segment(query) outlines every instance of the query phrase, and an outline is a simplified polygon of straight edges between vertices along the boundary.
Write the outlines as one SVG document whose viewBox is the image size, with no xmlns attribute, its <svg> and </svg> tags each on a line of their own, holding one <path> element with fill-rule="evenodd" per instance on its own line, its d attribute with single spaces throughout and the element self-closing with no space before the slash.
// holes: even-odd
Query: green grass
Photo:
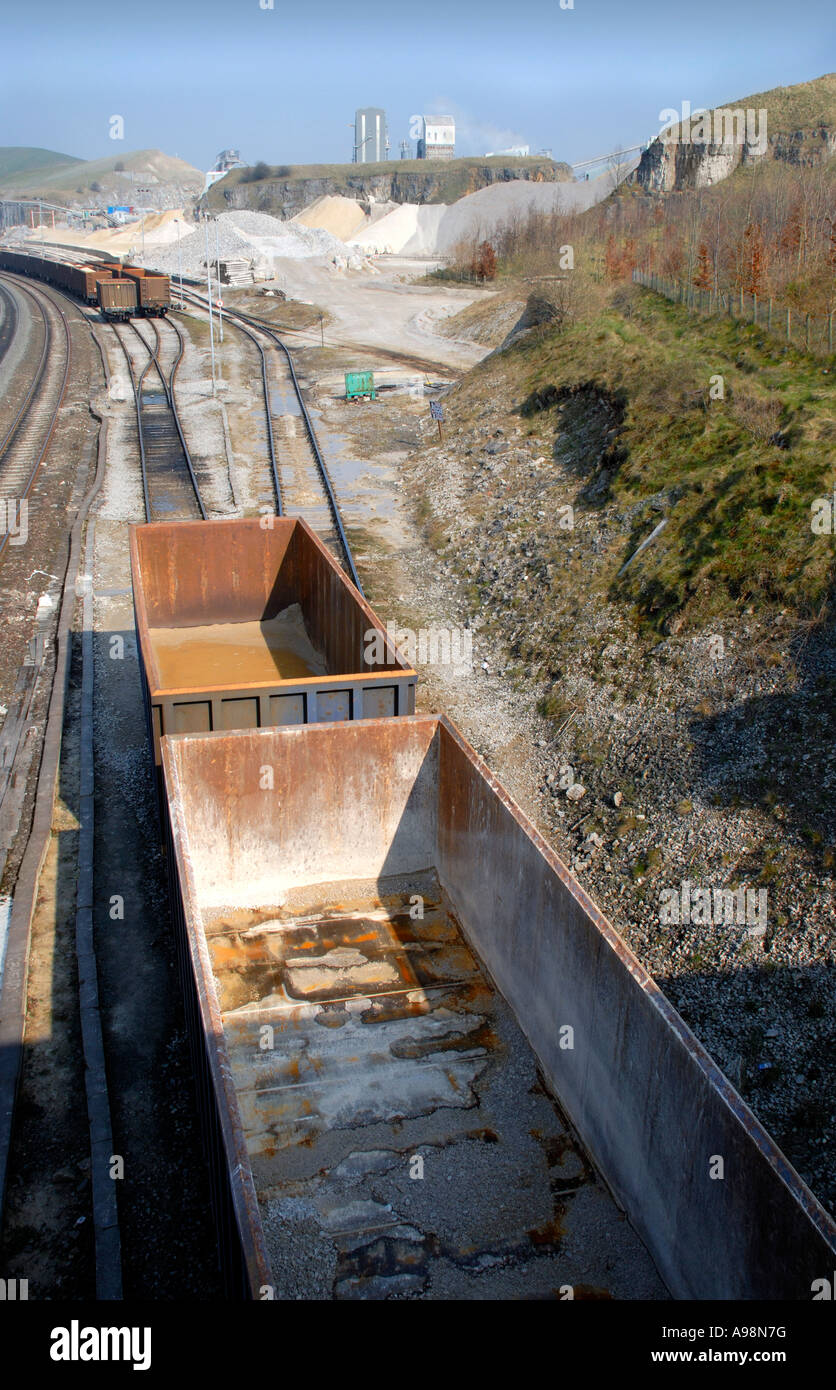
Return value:
<svg viewBox="0 0 836 1390">
<path fill-rule="evenodd" d="M 836 125 L 836 73 L 830 73 L 808 82 L 785 87 L 778 87 L 731 101 L 718 103 L 713 109 L 723 108 L 766 109 L 768 131 L 770 135 L 780 132 L 794 131 L 824 124 Z"/>
<path fill-rule="evenodd" d="M 14 175 L 34 174 L 48 170 L 52 172 L 83 162 L 76 157 L 36 147 L 13 147 L 0 147 L 0 182 Z"/>
<path fill-rule="evenodd" d="M 504 355 L 499 369 L 512 375 L 520 404 L 536 392 L 589 381 L 625 406 L 618 442 L 622 458 L 612 481 L 609 500 L 621 509 L 637 508 L 628 538 L 611 557 L 605 580 L 608 595 L 632 606 L 641 622 L 663 630 L 676 614 L 703 620 L 746 603 L 789 608 L 805 618 L 818 613 L 834 578 L 834 538 L 810 533 L 811 500 L 834 493 L 836 412 L 833 387 L 836 361 L 813 359 L 766 336 L 761 330 L 722 319 L 700 319 L 658 296 L 636 290 L 621 311 L 611 307 L 562 335 L 542 331 Z M 789 448 L 779 448 L 746 426 L 734 404 L 744 397 L 774 403 Z M 665 514 L 667 526 L 619 580 L 617 572 Z M 557 408 L 552 405 L 537 416 L 540 428 L 562 429 Z M 709 378 L 720 374 L 725 382 L 725 400 L 709 400 Z M 662 513 L 641 505 L 644 499 L 663 496 Z M 475 370 L 473 382 L 498 369 L 493 362 Z"/>
<path fill-rule="evenodd" d="M 0 173 L 0 185 L 5 190 L 18 191 L 22 194 L 39 194 L 57 200 L 63 195 L 72 196 L 78 189 L 89 190 L 93 182 L 103 182 L 118 190 L 124 190 L 125 200 L 133 201 L 132 188 L 141 183 L 149 174 L 164 181 L 176 180 L 193 188 L 202 182 L 202 173 L 178 158 L 166 155 L 158 150 L 148 150 L 127 151 L 91 161 L 83 161 L 60 155 L 54 157 L 57 162 L 42 166 L 27 166 L 19 172 Z M 122 173 L 136 175 L 135 185 L 128 177 L 123 179 L 116 169 L 117 164 L 122 165 Z"/>
</svg>

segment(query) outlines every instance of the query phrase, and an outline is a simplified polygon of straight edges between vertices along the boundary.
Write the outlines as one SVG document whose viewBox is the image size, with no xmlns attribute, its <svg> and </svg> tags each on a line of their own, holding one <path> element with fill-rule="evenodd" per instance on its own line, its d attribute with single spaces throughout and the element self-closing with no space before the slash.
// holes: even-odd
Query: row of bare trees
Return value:
<svg viewBox="0 0 836 1390">
<path fill-rule="evenodd" d="M 767 160 L 714 187 L 650 199 L 634 189 L 582 213 L 538 212 L 513 218 L 487 235 L 480 229 L 457 254 L 463 266 L 473 268 L 484 244 L 491 244 L 502 271 L 529 279 L 556 274 L 561 246 L 573 247 L 575 268 L 597 280 L 613 283 L 629 279 L 636 266 L 718 294 L 732 290 L 778 300 L 809 314 L 828 314 L 836 310 L 836 168 L 830 166 L 794 167 Z"/>
</svg>

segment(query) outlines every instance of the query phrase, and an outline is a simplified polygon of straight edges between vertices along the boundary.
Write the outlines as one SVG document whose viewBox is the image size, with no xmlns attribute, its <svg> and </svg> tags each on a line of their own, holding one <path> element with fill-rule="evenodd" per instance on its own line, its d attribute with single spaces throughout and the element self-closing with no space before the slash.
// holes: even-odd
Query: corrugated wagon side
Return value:
<svg viewBox="0 0 836 1390">
<path fill-rule="evenodd" d="M 97 282 L 98 302 L 103 316 L 107 319 L 124 320 L 131 317 L 136 311 L 136 289 L 132 280 L 115 278 L 108 280 L 99 277 Z"/>
<path fill-rule="evenodd" d="M 169 276 L 136 267 L 123 267 L 123 276 L 132 279 L 136 285 L 137 305 L 140 312 L 149 316 L 165 314 L 170 307 L 170 281 Z"/>
</svg>

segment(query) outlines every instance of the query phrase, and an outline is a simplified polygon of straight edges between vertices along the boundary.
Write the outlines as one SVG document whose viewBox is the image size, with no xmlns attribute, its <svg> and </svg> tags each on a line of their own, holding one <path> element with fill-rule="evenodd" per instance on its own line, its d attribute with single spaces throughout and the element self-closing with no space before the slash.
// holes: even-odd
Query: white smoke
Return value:
<svg viewBox="0 0 836 1390">
<path fill-rule="evenodd" d="M 455 122 L 455 146 L 457 156 L 482 155 L 489 151 L 497 151 L 531 144 L 518 130 L 500 127 L 490 121 L 483 121 L 464 110 L 454 102 L 440 98 L 431 102 L 425 109 L 425 114 L 442 114 L 454 116 Z"/>
</svg>

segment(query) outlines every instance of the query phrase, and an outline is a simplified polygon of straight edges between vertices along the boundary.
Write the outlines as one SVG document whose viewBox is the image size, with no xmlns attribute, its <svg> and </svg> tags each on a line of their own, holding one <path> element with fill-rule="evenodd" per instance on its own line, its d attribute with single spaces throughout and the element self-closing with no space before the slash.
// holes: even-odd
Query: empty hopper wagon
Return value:
<svg viewBox="0 0 836 1390">
<path fill-rule="evenodd" d="M 160 762 L 160 738 L 167 733 L 208 731 L 403 715 L 414 712 L 416 673 L 402 658 L 379 620 L 316 535 L 303 520 L 272 516 L 259 518 L 148 524 L 131 529 L 131 567 L 141 672 L 155 760 Z"/>
<path fill-rule="evenodd" d="M 453 726 L 435 715 L 396 719 L 163 738 L 172 908 L 229 1291 L 264 1299 L 398 1298 L 485 1299 L 582 1297 L 810 1300 L 812 1282 L 834 1267 L 834 1224 L 629 950 Z M 724 1156 L 724 1181 L 714 1181 L 717 1154 Z"/>
<path fill-rule="evenodd" d="M 100 277 L 97 284 L 98 301 L 102 315 L 107 321 L 124 321 L 132 317 L 136 312 L 136 290 L 134 282 L 128 279 Z"/>
</svg>

